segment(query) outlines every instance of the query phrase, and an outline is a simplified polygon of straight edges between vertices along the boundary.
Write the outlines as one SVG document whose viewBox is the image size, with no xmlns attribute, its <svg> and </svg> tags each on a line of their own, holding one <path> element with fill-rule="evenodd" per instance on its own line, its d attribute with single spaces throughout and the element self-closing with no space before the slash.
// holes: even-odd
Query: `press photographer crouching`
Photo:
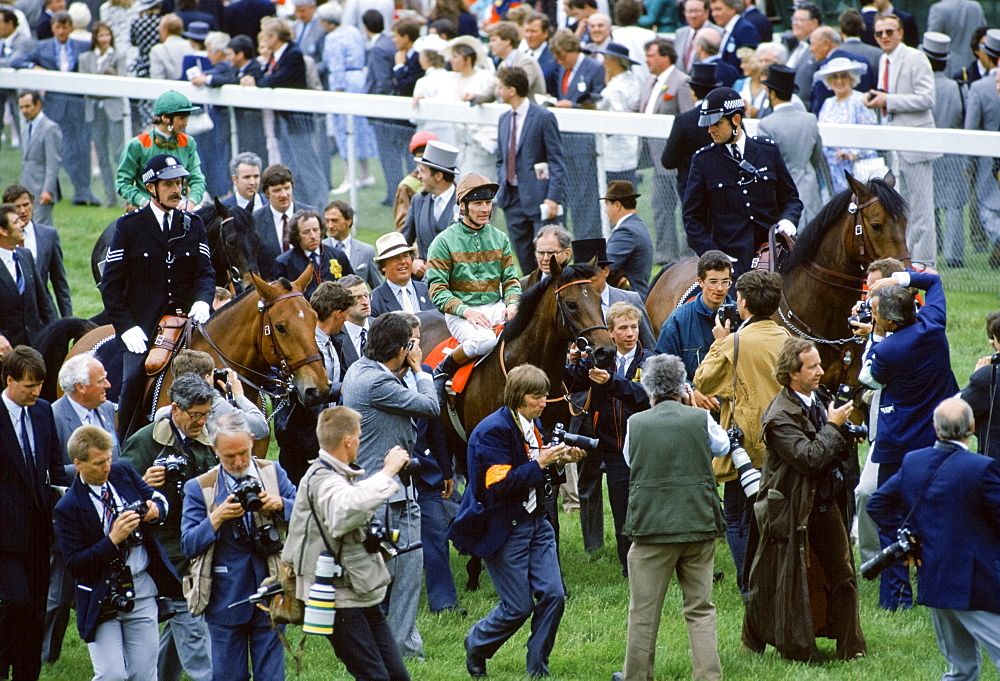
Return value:
<svg viewBox="0 0 1000 681">
<path fill-rule="evenodd" d="M 865 656 L 867 648 L 860 624 L 857 583 L 847 528 L 847 490 L 844 480 L 845 459 L 854 452 L 845 426 L 853 403 L 836 407 L 819 384 L 824 372 L 817 348 L 809 341 L 790 337 L 783 345 L 775 364 L 774 377 L 783 387 L 762 416 L 766 451 L 760 487 L 754 507 L 757 522 L 752 524 L 748 552 L 753 558 L 748 576 L 748 591 L 742 639 L 748 648 L 761 654 L 769 643 L 785 658 L 800 661 L 819 661 L 816 636 L 836 639 L 838 659 L 850 660 Z"/>
<path fill-rule="evenodd" d="M 148 486 L 129 465 L 111 461 L 113 443 L 110 435 L 98 426 L 80 426 L 70 437 L 66 447 L 79 475 L 55 508 L 55 532 L 68 569 L 77 582 L 76 596 L 77 624 L 80 636 L 87 643 L 96 679 L 119 681 L 153 681 L 157 678 L 156 659 L 149 653 L 156 649 L 159 636 L 157 595 L 173 598 L 181 596 L 180 580 L 162 546 L 149 529 L 151 524 L 158 524 L 167 514 L 165 498 Z"/>
<path fill-rule="evenodd" d="M 189 609 L 196 615 L 203 613 L 210 634 L 213 678 L 248 679 L 249 675 L 247 650 L 253 662 L 253 678 L 281 681 L 285 676 L 284 653 L 278 634 L 271 626 L 267 613 L 250 603 L 228 607 L 256 591 L 265 577 L 277 577 L 282 547 L 281 539 L 294 502 L 296 489 L 277 462 L 252 458 L 253 437 L 243 412 L 234 411 L 211 421 L 209 436 L 220 465 L 185 483 L 181 535 L 182 549 L 191 560 L 190 577 L 185 579 L 184 588 Z"/>
<path fill-rule="evenodd" d="M 296 597 L 307 603 L 310 589 L 317 580 L 317 562 L 322 558 L 334 561 L 332 584 L 336 590 L 336 607 L 332 633 L 328 637 L 337 656 L 355 678 L 376 681 L 408 681 L 409 677 L 381 607 L 390 579 L 372 524 L 376 511 L 400 489 L 394 478 L 410 459 L 408 453 L 398 445 L 386 452 L 382 470 L 362 480 L 365 470 L 355 465 L 361 434 L 361 414 L 349 407 L 339 406 L 326 409 L 320 414 L 316 432 L 320 447 L 319 454 L 302 478 L 289 525 L 289 535 L 281 558 L 292 565 L 296 576 Z"/>
<path fill-rule="evenodd" d="M 868 505 L 868 512 L 881 529 L 896 526 L 896 513 L 900 505 L 906 515 L 902 525 L 919 541 L 919 553 L 910 552 L 894 561 L 917 566 L 917 602 L 930 608 L 932 620 L 940 649 L 950 667 L 944 679 L 979 679 L 981 644 L 995 663 L 1000 668 L 1000 548 L 1000 461 L 968 451 L 968 441 L 974 427 L 971 407 L 961 399 L 948 398 L 933 411 L 933 422 L 938 441 L 932 446 L 907 453 L 898 471 L 873 494 Z"/>
</svg>

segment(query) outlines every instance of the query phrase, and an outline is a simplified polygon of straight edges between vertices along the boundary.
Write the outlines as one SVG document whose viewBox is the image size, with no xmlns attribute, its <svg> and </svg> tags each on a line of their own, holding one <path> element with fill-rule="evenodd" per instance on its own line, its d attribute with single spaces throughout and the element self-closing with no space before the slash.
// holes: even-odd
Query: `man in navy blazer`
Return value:
<svg viewBox="0 0 1000 681">
<path fill-rule="evenodd" d="M 217 64 L 208 74 L 194 79 L 196 85 L 202 77 L 207 87 L 217 87 L 239 84 L 246 75 L 259 82 L 263 75 L 263 68 L 256 58 L 257 54 L 255 47 L 256 36 L 252 39 L 245 35 L 235 35 L 227 46 L 233 52 L 229 58 Z M 239 150 L 257 155 L 258 160 L 266 159 L 268 155 L 264 131 L 263 114 L 259 109 L 233 107 Z M 225 199 L 223 203 L 231 202 L 236 203 L 237 199 Z M 264 166 L 263 162 L 259 162 L 258 173 Z M 254 208 L 259 208 L 262 204 L 256 201 Z"/>
<path fill-rule="evenodd" d="M 276 164 L 265 169 L 261 176 L 261 191 L 268 200 L 268 204 L 254 211 L 253 216 L 260 241 L 260 245 L 257 259 L 261 277 L 268 281 L 276 277 L 275 259 L 285 251 L 291 249 L 292 245 L 289 239 L 286 249 L 278 230 L 278 225 L 290 225 L 294 214 L 301 210 L 316 210 L 313 206 L 295 202 L 295 179 L 289 167 Z"/>
<path fill-rule="evenodd" d="M 512 247 L 523 272 L 534 270 L 533 237 L 544 222 L 556 218 L 559 207 L 566 202 L 565 173 L 562 141 L 555 116 L 544 108 L 528 100 L 528 77 L 520 67 L 502 67 L 497 73 L 499 99 L 513 109 L 501 115 L 498 125 L 498 146 L 497 171 L 500 187 L 496 201 L 503 210 Z M 511 137 L 512 123 L 516 123 L 515 136 Z M 541 212 L 543 203 L 548 214 L 543 216 Z"/>
<path fill-rule="evenodd" d="M 562 137 L 565 156 L 568 208 L 575 238 L 592 238 L 603 236 L 599 205 L 595 199 L 598 195 L 597 175 L 594 171 L 595 137 L 588 133 L 564 133 Z M 579 38 L 567 29 L 562 29 L 555 34 L 550 42 L 550 48 L 560 67 L 557 77 L 558 91 L 556 107 L 565 108 L 593 108 L 605 86 L 605 73 L 603 65 L 582 53 Z"/>
<path fill-rule="evenodd" d="M 761 42 L 771 42 L 773 38 L 773 27 L 770 21 L 764 13 L 759 10 L 753 0 L 743 0 L 745 7 L 740 17 L 752 24 L 758 32 L 759 36 Z"/>
<path fill-rule="evenodd" d="M 918 603 L 929 607 L 939 647 L 950 668 L 944 678 L 979 679 L 981 644 L 996 664 L 1000 664 L 1000 497 L 1000 460 L 967 451 L 973 424 L 971 408 L 960 399 L 949 398 L 936 407 L 933 417 L 937 438 L 935 445 L 907 453 L 900 469 L 874 493 L 868 504 L 868 512 L 880 526 L 892 527 L 898 508 L 909 514 L 907 525 L 920 541 L 921 551 L 917 565 Z"/>
<path fill-rule="evenodd" d="M 865 352 L 859 380 L 869 388 L 881 389 L 876 431 L 872 448 L 872 461 L 879 464 L 878 484 L 879 489 L 898 471 L 905 453 L 915 448 L 932 446 L 936 440 L 931 411 L 943 400 L 958 393 L 958 386 L 951 369 L 949 345 L 946 335 L 946 304 L 941 278 L 935 274 L 904 271 L 875 282 L 870 288 L 875 328 Z M 880 607 L 891 610 L 912 605 L 912 593 L 905 568 L 897 564 L 882 573 Z M 895 527 L 886 522 L 879 532 L 882 549 L 896 540 L 895 531 L 902 519 L 902 510 L 898 509 Z M 917 313 L 909 286 L 926 291 L 924 304 Z"/>
<path fill-rule="evenodd" d="M 18 245 L 23 242 L 24 234 L 20 218 L 14 208 L 6 208 L 0 214 L 0 283 L 0 339 L 0 353 L 8 352 L 16 345 L 31 345 L 41 330 L 56 317 L 52 302 L 37 272 L 31 251 Z"/>
<path fill-rule="evenodd" d="M 612 226 L 612 232 L 606 243 L 607 254 L 611 262 L 610 271 L 620 273 L 626 277 L 632 290 L 636 292 L 644 302 L 649 292 L 649 282 L 652 266 L 653 247 L 649 229 L 637 213 L 636 202 L 641 195 L 636 193 L 631 181 L 615 180 L 609 184 L 605 198 L 605 209 Z"/>
<path fill-rule="evenodd" d="M 63 132 L 63 158 L 67 172 L 74 187 L 74 205 L 100 205 L 100 201 L 90 189 L 90 132 L 84 117 L 84 103 L 83 96 L 52 92 L 46 97 L 44 110 L 47 117 L 59 124 Z M 13 67 L 69 72 L 77 71 L 79 56 L 91 48 L 87 42 L 68 38 L 73 29 L 69 13 L 56 11 L 52 19 L 53 37 L 39 42 L 31 52 L 14 61 Z"/>
<path fill-rule="evenodd" d="M 556 97 L 558 93 L 557 76 L 559 66 L 547 45 L 551 32 L 551 23 L 549 17 L 543 13 L 536 13 L 529 16 L 524 23 L 522 31 L 524 39 L 520 49 L 533 58 L 538 62 L 544 77 L 547 91 L 550 96 Z"/>
<path fill-rule="evenodd" d="M 51 300 L 51 295 L 47 289 L 50 283 L 54 294 L 60 317 L 72 317 L 72 303 L 69 284 L 66 275 L 58 231 L 52 226 L 33 222 L 34 197 L 25 187 L 16 184 L 8 187 L 3 194 L 3 203 L 13 203 L 23 224 L 24 238 L 24 246 L 32 251 L 38 276 Z"/>
<path fill-rule="evenodd" d="M 156 663 L 150 652 L 156 649 L 159 637 L 157 595 L 178 598 L 182 595 L 180 580 L 162 546 L 148 527 L 161 521 L 167 514 L 166 500 L 146 483 L 130 465 L 111 461 L 112 436 L 98 426 L 82 426 L 70 438 L 68 447 L 79 475 L 55 508 L 55 529 L 68 569 L 77 582 L 76 603 L 78 633 L 87 644 L 96 676 L 100 678 L 156 678 Z M 126 568 L 130 571 L 133 593 L 128 611 L 109 602 L 113 596 L 122 597 L 122 579 Z M 144 501 L 142 512 L 124 511 L 125 506 Z"/>
<path fill-rule="evenodd" d="M 253 678 L 281 681 L 286 677 L 282 645 L 265 612 L 249 602 L 234 608 L 228 606 L 252 595 L 267 576 L 276 577 L 281 544 L 276 540 L 276 552 L 265 550 L 260 542 L 261 526 L 268 526 L 283 535 L 293 508 L 296 489 L 278 463 L 252 457 L 253 438 L 243 413 L 235 411 L 215 419 L 210 434 L 220 465 L 185 483 L 181 536 L 182 547 L 186 555 L 193 560 L 211 550 L 209 573 L 211 577 L 210 597 L 204 613 L 211 640 L 212 668 L 217 679 L 221 670 L 228 670 L 233 678 L 249 678 L 247 649 L 253 662 Z M 262 505 L 251 513 L 238 498 L 236 489 L 253 480 L 261 490 L 257 495 Z"/>
<path fill-rule="evenodd" d="M 371 313 L 374 318 L 391 311 L 406 311 L 412 313 L 424 310 L 432 310 L 436 309 L 431 299 L 427 284 L 412 278 L 415 246 L 408 246 L 405 237 L 396 231 L 380 236 L 376 243 L 378 251 L 375 261 L 385 276 L 385 281 L 370 292 Z"/>
<path fill-rule="evenodd" d="M 20 679 L 38 679 L 41 663 L 41 652 L 49 577 L 49 560 L 52 531 L 53 495 L 49 485 L 67 485 L 69 481 L 65 473 L 50 404 L 38 398 L 45 376 L 45 362 L 38 352 L 26 346 L 19 346 L 12 351 L 5 352 L 0 376 L 5 385 L 0 401 L 0 471 L 0 516 L 4 519 L 0 526 L 0 675 Z"/>
<path fill-rule="evenodd" d="M 745 11 L 744 0 L 712 0 L 710 4 L 713 22 L 724 29 L 720 53 L 722 60 L 738 69 L 740 65 L 740 59 L 736 54 L 737 50 L 743 47 L 755 48 L 761 41 L 760 33 L 752 23 L 740 14 Z"/>
</svg>

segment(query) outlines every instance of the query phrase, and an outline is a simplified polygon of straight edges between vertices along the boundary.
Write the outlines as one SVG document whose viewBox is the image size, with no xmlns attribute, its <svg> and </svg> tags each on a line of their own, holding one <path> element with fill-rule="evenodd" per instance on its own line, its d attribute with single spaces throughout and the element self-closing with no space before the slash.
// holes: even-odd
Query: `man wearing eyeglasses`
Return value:
<svg viewBox="0 0 1000 681">
<path fill-rule="evenodd" d="M 869 91 L 864 105 L 881 113 L 881 125 L 930 128 L 936 127 L 933 112 L 935 89 L 933 72 L 927 56 L 921 51 L 904 44 L 903 22 L 896 15 L 885 15 L 875 20 L 875 38 L 883 53 L 879 63 L 877 88 Z M 936 240 L 934 222 L 934 198 L 932 161 L 942 155 L 911 152 L 894 152 L 890 154 L 891 168 L 899 184 L 898 188 L 908 205 L 907 242 L 912 255 L 912 261 L 919 272 L 924 267 L 936 267 Z"/>
<path fill-rule="evenodd" d="M 523 292 L 533 285 L 548 278 L 553 257 L 560 266 L 565 266 L 572 253 L 572 235 L 564 226 L 557 224 L 550 224 L 542 227 L 534 237 L 534 254 L 537 268 L 520 279 Z"/>
<path fill-rule="evenodd" d="M 120 459 L 130 464 L 143 478 L 144 482 L 165 496 L 170 510 L 164 522 L 152 529 L 181 578 L 188 574 L 189 563 L 182 550 L 180 529 L 183 500 L 182 487 L 185 482 L 210 470 L 218 462 L 205 433 L 206 423 L 211 413 L 215 391 L 201 376 L 190 373 L 176 377 L 170 389 L 170 410 L 160 410 L 152 424 L 143 427 L 125 441 Z M 212 673 L 208 644 L 208 633 L 202 617 L 190 615 L 185 600 L 179 599 L 170 602 L 175 615 L 167 621 L 160 637 L 157 678 L 167 680 L 179 679 L 181 667 L 193 681 L 211 681 Z M 170 455 L 184 462 L 180 474 L 180 480 L 168 479 L 166 467 L 157 463 Z"/>
</svg>

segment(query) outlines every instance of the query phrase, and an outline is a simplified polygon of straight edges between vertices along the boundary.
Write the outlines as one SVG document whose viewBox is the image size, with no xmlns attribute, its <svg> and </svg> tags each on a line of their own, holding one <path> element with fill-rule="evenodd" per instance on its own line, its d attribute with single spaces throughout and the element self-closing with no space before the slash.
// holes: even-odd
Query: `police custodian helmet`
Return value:
<svg viewBox="0 0 1000 681">
<path fill-rule="evenodd" d="M 719 87 L 708 93 L 701 105 L 698 123 L 699 127 L 707 127 L 716 123 L 721 119 L 732 115 L 736 113 L 745 114 L 745 103 L 742 97 L 734 90 L 728 87 Z"/>
<path fill-rule="evenodd" d="M 172 179 L 189 176 L 189 172 L 185 168 L 175 157 L 165 154 L 160 154 L 151 158 L 145 165 L 143 169 L 142 178 L 143 183 L 154 183 L 158 181 Z"/>
</svg>

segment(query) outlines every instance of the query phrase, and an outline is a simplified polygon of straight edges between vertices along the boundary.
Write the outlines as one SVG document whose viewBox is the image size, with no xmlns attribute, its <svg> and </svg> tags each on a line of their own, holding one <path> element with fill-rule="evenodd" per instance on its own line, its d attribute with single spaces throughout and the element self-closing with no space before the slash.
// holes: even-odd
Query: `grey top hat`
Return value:
<svg viewBox="0 0 1000 681">
<path fill-rule="evenodd" d="M 415 162 L 420 163 L 431 168 L 458 175 L 459 169 L 456 164 L 460 151 L 456 147 L 433 139 L 426 144 L 424 154 L 422 158 L 414 158 Z"/>
<path fill-rule="evenodd" d="M 1000 59 L 1000 29 L 989 29 L 986 33 L 983 48 L 987 53 L 995 59 Z"/>
<path fill-rule="evenodd" d="M 923 35 L 923 39 L 920 48 L 929 58 L 944 61 L 949 57 L 951 38 L 943 33 L 927 31 Z"/>
</svg>

